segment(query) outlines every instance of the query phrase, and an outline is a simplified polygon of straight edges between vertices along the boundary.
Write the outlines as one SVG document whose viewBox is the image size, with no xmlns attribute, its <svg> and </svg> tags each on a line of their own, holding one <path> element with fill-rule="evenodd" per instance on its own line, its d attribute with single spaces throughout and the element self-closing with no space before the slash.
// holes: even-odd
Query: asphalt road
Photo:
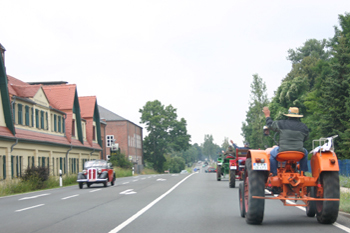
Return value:
<svg viewBox="0 0 350 233">
<path fill-rule="evenodd" d="M 61 232 L 147 232 L 158 233 L 199 232 L 203 233 L 216 232 L 238 232 L 251 233 L 292 232 L 325 233 L 350 232 L 350 218 L 340 214 L 335 225 L 323 225 L 318 223 L 316 219 L 307 217 L 304 210 L 294 207 L 284 207 L 280 201 L 267 200 L 265 204 L 265 213 L 263 225 L 247 225 L 244 218 L 240 218 L 238 203 L 238 188 L 229 188 L 228 179 L 216 181 L 216 173 L 205 173 L 201 169 L 199 173 L 183 174 L 147 175 L 117 179 L 115 186 L 110 186 L 106 188 L 99 184 L 94 185 L 89 188 L 80 189 L 76 186 L 67 187 L 0 198 L 0 233 L 29 232 L 48 232 L 52 233 Z"/>
</svg>

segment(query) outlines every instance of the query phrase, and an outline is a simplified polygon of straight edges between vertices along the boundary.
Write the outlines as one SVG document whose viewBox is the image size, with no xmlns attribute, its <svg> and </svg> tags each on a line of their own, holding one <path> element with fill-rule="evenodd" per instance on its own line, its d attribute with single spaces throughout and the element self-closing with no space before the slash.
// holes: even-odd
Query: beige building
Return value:
<svg viewBox="0 0 350 233">
<path fill-rule="evenodd" d="M 44 166 L 48 168 L 51 175 L 59 175 L 59 170 L 62 170 L 63 174 L 70 173 L 76 173 L 83 169 L 83 163 L 88 160 L 99 159 L 102 148 L 101 133 L 100 129 L 101 125 L 96 97 L 81 98 L 82 106 L 80 106 L 76 85 L 63 82 L 47 83 L 26 83 L 6 74 L 4 62 L 4 47 L 0 45 L 1 54 L 0 59 L 0 180 L 9 179 L 21 176 L 26 168 L 34 166 Z M 86 119 L 80 114 L 83 113 Z"/>
</svg>

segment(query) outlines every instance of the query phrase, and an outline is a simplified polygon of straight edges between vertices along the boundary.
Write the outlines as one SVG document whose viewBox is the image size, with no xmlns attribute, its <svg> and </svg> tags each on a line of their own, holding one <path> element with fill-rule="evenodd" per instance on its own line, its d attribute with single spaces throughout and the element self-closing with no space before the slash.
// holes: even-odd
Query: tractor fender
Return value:
<svg viewBox="0 0 350 233">
<path fill-rule="evenodd" d="M 249 150 L 247 154 L 247 159 L 250 158 L 251 158 L 252 170 L 270 171 L 270 165 L 269 154 L 264 150 Z"/>
<path fill-rule="evenodd" d="M 230 170 L 237 170 L 238 166 L 238 163 L 236 159 L 231 159 L 230 161 L 229 159 L 229 164 Z"/>
<path fill-rule="evenodd" d="M 339 171 L 339 167 L 338 160 L 336 154 L 332 151 L 328 151 L 324 152 L 318 152 L 311 157 L 311 168 L 313 177 L 318 177 L 322 171 Z"/>
</svg>

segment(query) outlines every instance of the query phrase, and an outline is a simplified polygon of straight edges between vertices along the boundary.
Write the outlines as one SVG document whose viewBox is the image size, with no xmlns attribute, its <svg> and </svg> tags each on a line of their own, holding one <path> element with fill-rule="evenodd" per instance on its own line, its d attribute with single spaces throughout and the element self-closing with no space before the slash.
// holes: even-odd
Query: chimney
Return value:
<svg viewBox="0 0 350 233">
<path fill-rule="evenodd" d="M 1 43 L 0 44 L 0 51 L 4 65 L 5 67 L 5 52 L 7 50 L 3 47 Z"/>
</svg>

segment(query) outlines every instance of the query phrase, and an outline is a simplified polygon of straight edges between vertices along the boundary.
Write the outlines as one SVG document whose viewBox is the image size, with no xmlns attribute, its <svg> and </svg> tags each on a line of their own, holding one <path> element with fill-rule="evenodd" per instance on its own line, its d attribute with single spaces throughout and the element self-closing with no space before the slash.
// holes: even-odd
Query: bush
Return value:
<svg viewBox="0 0 350 233">
<path fill-rule="evenodd" d="M 48 180 L 49 176 L 48 169 L 47 167 L 30 167 L 32 168 L 28 168 L 24 171 L 24 175 L 21 177 L 22 181 L 30 185 L 35 189 L 40 189 L 44 188 L 44 182 Z"/>
<path fill-rule="evenodd" d="M 181 157 L 174 157 L 170 159 L 168 164 L 170 173 L 178 173 L 185 169 L 185 160 Z"/>
<path fill-rule="evenodd" d="M 131 169 L 133 165 L 126 157 L 125 154 L 122 153 L 118 151 L 116 154 L 117 155 L 111 155 L 110 158 L 110 162 L 111 162 L 113 166 L 122 168 L 127 169 Z"/>
</svg>

